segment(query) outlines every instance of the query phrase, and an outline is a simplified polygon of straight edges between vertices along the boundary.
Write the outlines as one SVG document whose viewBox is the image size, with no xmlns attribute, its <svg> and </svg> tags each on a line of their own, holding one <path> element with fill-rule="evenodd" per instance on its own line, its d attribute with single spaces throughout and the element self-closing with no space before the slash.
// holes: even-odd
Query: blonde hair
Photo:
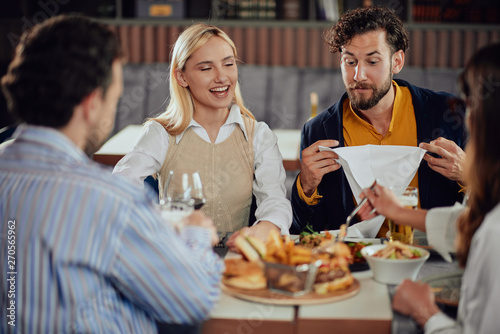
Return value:
<svg viewBox="0 0 500 334">
<path fill-rule="evenodd" d="M 210 38 L 215 36 L 224 39 L 231 47 L 237 60 L 237 52 L 234 44 L 227 34 L 217 27 L 203 23 L 197 23 L 186 29 L 178 38 L 173 48 L 169 79 L 170 102 L 165 112 L 153 119 L 163 125 L 168 133 L 172 135 L 177 135 L 181 133 L 186 129 L 193 117 L 194 109 L 194 102 L 189 88 L 180 86 L 176 79 L 176 70 L 183 70 L 187 61 L 191 56 L 195 52 L 207 43 Z M 239 107 L 242 114 L 254 119 L 253 115 L 244 105 L 241 94 L 239 82 L 236 82 L 235 93 L 233 103 Z"/>
</svg>

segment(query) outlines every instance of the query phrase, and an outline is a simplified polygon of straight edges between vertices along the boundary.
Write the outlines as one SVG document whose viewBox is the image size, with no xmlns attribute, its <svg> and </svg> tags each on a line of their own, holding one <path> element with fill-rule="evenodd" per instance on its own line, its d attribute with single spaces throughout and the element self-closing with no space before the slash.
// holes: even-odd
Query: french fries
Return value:
<svg viewBox="0 0 500 334">
<path fill-rule="evenodd" d="M 290 265 L 296 265 L 309 263 L 313 262 L 313 258 L 311 250 L 305 247 L 299 245 L 295 245 L 294 241 L 288 236 L 281 237 L 281 235 L 275 230 L 273 230 L 269 233 L 266 245 L 267 251 L 264 260 L 268 262 L 285 264 Z"/>
<path fill-rule="evenodd" d="M 252 242 L 251 237 L 238 236 L 236 246 L 246 259 L 251 260 L 252 257 L 245 254 L 255 252 L 253 258 L 260 263 L 257 252 L 264 262 L 265 272 L 269 287 L 288 292 L 294 293 L 309 290 L 312 286 L 305 287 L 306 282 L 310 282 L 316 293 L 323 294 L 329 292 L 346 289 L 352 284 L 353 280 L 349 270 L 349 264 L 352 260 L 351 252 L 348 246 L 342 242 L 335 242 L 331 240 L 322 240 L 331 244 L 328 252 L 319 252 L 302 245 L 296 245 L 289 235 L 281 236 L 277 230 L 272 230 L 268 235 L 265 245 L 261 245 L 260 242 Z M 312 265 L 314 270 L 308 267 L 307 271 L 297 271 L 297 265 Z M 247 247 L 259 249 L 259 251 L 248 252 Z M 312 281 L 309 275 L 316 275 Z"/>
<path fill-rule="evenodd" d="M 352 262 L 352 256 L 349 247 L 343 243 L 332 243 L 329 252 L 318 252 L 306 246 L 298 245 L 287 235 L 281 236 L 277 230 L 271 230 L 266 241 L 265 246 L 261 246 L 258 253 L 265 262 L 276 263 L 294 266 L 313 263 L 319 259 L 325 264 L 330 263 L 334 257 L 336 265 L 347 266 Z M 252 253 L 247 251 L 246 243 L 243 246 L 243 240 L 237 240 L 236 244 L 242 254 L 249 259 L 248 253 L 255 254 L 252 258 L 258 259 L 258 256 L 254 249 L 251 249 Z M 255 248 L 255 243 L 249 242 L 248 246 Z M 248 236 L 244 241 L 250 241 Z M 326 242 L 331 242 L 331 240 L 323 240 Z"/>
<path fill-rule="evenodd" d="M 402 243 L 398 241 L 393 241 L 386 243 L 386 247 L 376 252 L 373 256 L 385 259 L 412 259 L 421 257 L 421 253 L 416 250 L 412 250 L 409 246 Z"/>
</svg>

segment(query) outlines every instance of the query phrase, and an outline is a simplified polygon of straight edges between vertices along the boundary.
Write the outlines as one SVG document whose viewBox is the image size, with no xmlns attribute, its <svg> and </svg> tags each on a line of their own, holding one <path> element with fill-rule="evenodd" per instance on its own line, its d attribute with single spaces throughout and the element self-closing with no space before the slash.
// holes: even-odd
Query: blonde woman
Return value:
<svg viewBox="0 0 500 334">
<path fill-rule="evenodd" d="M 291 205 L 286 197 L 285 174 L 275 135 L 265 123 L 256 121 L 253 115 L 244 105 L 238 81 L 237 56 L 235 45 L 223 31 L 214 26 L 198 23 L 187 28 L 179 37 L 174 46 L 170 71 L 170 101 L 166 111 L 157 117 L 147 122 L 135 148 L 116 165 L 114 173 L 126 175 L 140 184 L 148 175 L 158 175 L 161 190 L 169 170 L 197 169 L 201 175 L 207 200 L 202 210 L 213 219 L 219 231 L 226 232 L 244 231 L 265 240 L 270 229 L 280 230 L 282 234 L 287 234 L 292 220 Z M 257 208 L 255 213 L 256 221 L 248 228 L 252 193 L 256 198 Z M 233 245 L 235 232 L 227 245 Z"/>
</svg>

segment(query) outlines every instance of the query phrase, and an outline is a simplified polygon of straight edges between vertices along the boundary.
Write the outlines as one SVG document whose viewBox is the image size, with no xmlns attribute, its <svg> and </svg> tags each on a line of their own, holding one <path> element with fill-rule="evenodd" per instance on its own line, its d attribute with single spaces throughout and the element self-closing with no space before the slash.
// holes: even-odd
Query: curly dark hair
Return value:
<svg viewBox="0 0 500 334">
<path fill-rule="evenodd" d="M 354 36 L 375 30 L 382 29 L 387 32 L 387 42 L 393 53 L 400 50 L 404 52 L 409 48 L 409 40 L 408 33 L 404 26 L 402 21 L 392 9 L 384 7 L 362 7 L 347 12 L 329 29 L 325 31 L 324 38 L 332 53 L 338 52 L 342 52 L 342 47 L 348 44 Z"/>
<path fill-rule="evenodd" d="M 86 17 L 61 15 L 47 20 L 24 33 L 16 50 L 14 58 L 9 66 L 7 74 L 1 80 L 2 88 L 7 100 L 10 111 L 20 120 L 29 124 L 60 128 L 66 125 L 72 117 L 74 108 L 89 94 L 97 88 L 102 87 L 104 96 L 112 80 L 112 65 L 113 61 L 122 57 L 121 48 L 115 34 L 107 27 Z"/>
</svg>

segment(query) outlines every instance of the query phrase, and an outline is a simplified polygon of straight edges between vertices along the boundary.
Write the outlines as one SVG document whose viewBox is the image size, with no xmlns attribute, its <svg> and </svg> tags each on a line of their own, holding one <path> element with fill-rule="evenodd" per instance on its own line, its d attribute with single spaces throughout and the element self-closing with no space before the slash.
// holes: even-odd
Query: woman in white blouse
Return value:
<svg viewBox="0 0 500 334">
<path fill-rule="evenodd" d="M 434 238 L 433 247 L 441 245 L 444 250 L 456 234 L 455 245 L 461 267 L 465 267 L 462 283 L 457 320 L 453 320 L 444 315 L 435 304 L 433 294 L 427 284 L 406 280 L 398 288 L 393 300 L 394 310 L 413 317 L 424 329 L 426 333 L 500 333 L 500 318 L 497 313 L 500 306 L 500 267 L 498 259 L 500 254 L 500 155 L 500 142 L 498 135 L 500 124 L 500 44 L 495 44 L 482 49 L 470 60 L 460 78 L 460 84 L 467 106 L 467 115 L 470 137 L 466 152 L 465 175 L 468 185 L 469 197 L 465 207 L 440 208 L 428 211 L 420 210 L 416 212 L 403 209 L 388 190 L 382 187 L 376 188 L 374 192 L 364 191 L 371 203 L 379 213 L 427 231 L 428 238 Z"/>
<path fill-rule="evenodd" d="M 226 232 L 244 231 L 265 240 L 270 229 L 280 230 L 282 234 L 287 234 L 292 220 L 291 205 L 286 197 L 285 176 L 282 160 L 277 144 L 277 138 L 265 123 L 256 121 L 251 112 L 244 106 L 238 81 L 236 46 L 223 31 L 214 26 L 199 23 L 191 26 L 180 35 L 174 46 L 170 70 L 170 102 L 165 112 L 146 123 L 135 148 L 116 165 L 114 173 L 125 175 L 141 184 L 148 175 L 159 176 L 159 187 L 162 188 L 169 170 L 197 169 L 201 175 L 207 200 L 202 210 L 213 219 L 219 231 Z M 255 213 L 256 221 L 248 228 L 252 193 L 256 199 L 257 208 Z M 227 244 L 232 247 L 236 232 Z"/>
</svg>

